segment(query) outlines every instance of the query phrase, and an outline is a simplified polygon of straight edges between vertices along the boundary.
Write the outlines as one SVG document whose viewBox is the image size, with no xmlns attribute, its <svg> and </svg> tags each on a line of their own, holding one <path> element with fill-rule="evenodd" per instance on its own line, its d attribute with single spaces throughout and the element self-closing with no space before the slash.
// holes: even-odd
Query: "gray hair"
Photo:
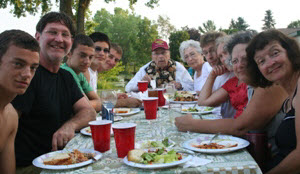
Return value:
<svg viewBox="0 0 300 174">
<path fill-rule="evenodd" d="M 192 40 L 186 40 L 188 41 L 183 41 L 180 45 L 179 49 L 180 55 L 183 61 L 185 62 L 184 55 L 185 48 L 186 49 L 188 48 L 191 47 L 195 48 L 197 52 L 201 54 L 202 52 L 202 48 L 201 50 L 200 43 L 198 41 Z"/>
<path fill-rule="evenodd" d="M 223 36 L 216 39 L 215 47 L 216 49 L 216 51 L 219 45 L 224 43 L 224 48 L 223 46 L 224 51 L 228 52 L 227 47 L 226 46 L 229 41 L 230 41 L 231 37 L 231 35 L 225 35 L 227 36 Z"/>
</svg>

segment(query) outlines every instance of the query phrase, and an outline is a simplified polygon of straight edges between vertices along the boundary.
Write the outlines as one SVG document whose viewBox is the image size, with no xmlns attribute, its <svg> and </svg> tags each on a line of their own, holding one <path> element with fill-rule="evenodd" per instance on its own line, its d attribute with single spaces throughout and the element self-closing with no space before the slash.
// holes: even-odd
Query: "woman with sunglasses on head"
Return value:
<svg viewBox="0 0 300 174">
<path fill-rule="evenodd" d="M 293 39 L 276 30 L 269 30 L 260 33 L 253 39 L 247 48 L 247 54 L 249 65 L 248 71 L 250 72 L 250 84 L 255 87 L 261 87 L 266 88 L 275 83 L 283 87 L 288 94 L 288 97 L 282 106 L 282 110 L 285 112 L 285 116 L 280 125 L 277 131 L 275 138 L 279 151 L 268 164 L 269 173 L 300 173 L 300 147 L 299 149 L 300 137 L 300 94 L 297 89 L 300 84 L 300 51 L 298 43 Z"/>
</svg>

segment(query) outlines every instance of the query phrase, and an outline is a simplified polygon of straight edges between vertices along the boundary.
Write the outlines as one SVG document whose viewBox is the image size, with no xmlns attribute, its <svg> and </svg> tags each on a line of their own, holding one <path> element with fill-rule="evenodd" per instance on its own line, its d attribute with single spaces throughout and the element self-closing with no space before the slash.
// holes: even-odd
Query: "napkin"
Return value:
<svg viewBox="0 0 300 174">
<path fill-rule="evenodd" d="M 148 90 L 146 91 L 142 92 L 144 93 L 140 92 L 130 92 L 129 96 L 135 98 L 142 100 L 143 98 L 147 98 L 148 96 Z"/>
<path fill-rule="evenodd" d="M 156 89 L 156 81 L 154 80 L 152 80 L 151 79 L 150 84 L 153 89 Z"/>
<path fill-rule="evenodd" d="M 212 160 L 208 160 L 208 159 L 201 158 L 194 156 L 193 156 L 191 160 L 187 161 L 183 166 L 183 168 L 193 167 L 197 167 L 203 165 L 205 165 L 212 162 Z"/>
</svg>

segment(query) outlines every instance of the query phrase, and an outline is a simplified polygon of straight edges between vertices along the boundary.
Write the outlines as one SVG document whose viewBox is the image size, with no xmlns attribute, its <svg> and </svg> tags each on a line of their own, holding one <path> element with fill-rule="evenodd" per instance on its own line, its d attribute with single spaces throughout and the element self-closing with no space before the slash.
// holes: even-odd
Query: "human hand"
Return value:
<svg viewBox="0 0 300 174">
<path fill-rule="evenodd" d="M 178 90 L 182 90 L 182 86 L 180 82 L 172 81 L 173 82 L 170 82 L 174 84 L 176 89 Z"/>
<path fill-rule="evenodd" d="M 183 132 L 190 131 L 191 123 L 192 123 L 194 119 L 193 120 L 192 114 L 188 114 L 180 117 L 176 117 L 175 120 L 175 124 L 178 130 Z"/>
<path fill-rule="evenodd" d="M 57 151 L 55 150 L 63 149 L 69 141 L 73 138 L 75 134 L 75 130 L 72 125 L 73 124 L 67 123 L 66 123 L 54 133 L 52 139 L 52 151 Z"/>
<path fill-rule="evenodd" d="M 227 68 L 223 65 L 217 65 L 217 67 L 216 65 L 210 73 L 211 76 L 216 77 L 223 74 L 227 72 L 229 72 Z"/>
<path fill-rule="evenodd" d="M 117 103 L 115 107 L 125 107 L 132 108 L 141 107 L 142 105 L 142 101 L 136 98 L 134 98 L 128 97 L 130 98 L 122 99 L 118 99 Z"/>
<path fill-rule="evenodd" d="M 147 73 L 142 79 L 142 81 L 148 81 L 150 84 L 151 78 Z"/>
<path fill-rule="evenodd" d="M 118 93 L 117 95 L 118 99 L 124 99 L 128 98 L 127 94 L 125 93 Z"/>
</svg>

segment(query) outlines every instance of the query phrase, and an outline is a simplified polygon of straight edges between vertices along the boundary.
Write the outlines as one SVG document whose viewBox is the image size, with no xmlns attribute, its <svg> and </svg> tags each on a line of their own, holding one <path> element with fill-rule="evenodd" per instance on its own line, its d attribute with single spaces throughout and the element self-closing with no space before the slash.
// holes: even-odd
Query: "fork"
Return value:
<svg viewBox="0 0 300 174">
<path fill-rule="evenodd" d="M 210 140 L 208 144 L 211 144 L 213 140 L 217 138 L 220 134 L 220 132 L 219 132 L 215 134 Z"/>
</svg>

